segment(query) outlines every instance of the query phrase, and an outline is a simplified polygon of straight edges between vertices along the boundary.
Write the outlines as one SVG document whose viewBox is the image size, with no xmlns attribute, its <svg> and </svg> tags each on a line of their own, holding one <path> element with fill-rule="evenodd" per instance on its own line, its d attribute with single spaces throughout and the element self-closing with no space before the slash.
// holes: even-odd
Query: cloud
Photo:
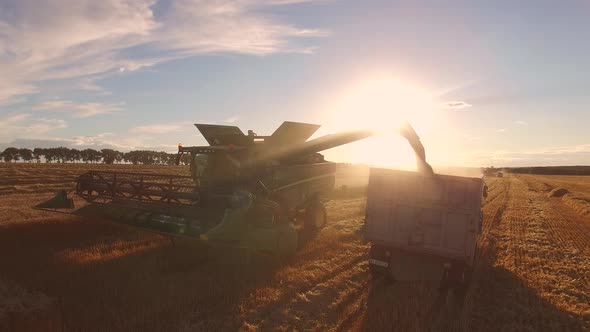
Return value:
<svg viewBox="0 0 590 332">
<path fill-rule="evenodd" d="M 55 147 L 64 147 L 80 149 L 92 148 L 97 150 L 104 149 L 114 149 L 120 151 L 126 151 L 142 149 L 143 150 L 164 151 L 172 153 L 177 151 L 177 145 L 154 145 L 132 144 L 121 144 L 106 140 L 98 136 L 77 136 L 70 138 L 47 138 L 43 139 L 25 138 L 18 138 L 6 143 L 0 143 L 0 150 L 10 146 L 21 148 L 28 148 L 32 149 L 38 147 L 50 148 Z"/>
<path fill-rule="evenodd" d="M 175 123 L 158 123 L 160 124 L 155 124 L 143 125 L 131 128 L 129 131 L 130 133 L 141 134 L 161 134 L 179 131 L 185 129 L 182 127 L 187 124 Z"/>
<path fill-rule="evenodd" d="M 91 136 L 90 134 L 86 136 L 75 136 L 70 139 L 58 139 L 64 146 L 69 147 L 95 148 L 96 149 L 109 148 L 127 150 L 133 148 L 133 146 L 130 146 L 113 142 L 100 135 Z"/>
<path fill-rule="evenodd" d="M 447 110 L 455 110 L 468 108 L 473 106 L 463 101 L 448 101 L 450 102 L 445 102 L 441 104 L 441 108 Z"/>
<path fill-rule="evenodd" d="M 25 127 L 17 125 L 19 131 L 11 133 L 14 135 L 24 135 L 8 141 L 3 140 L 4 136 L 0 136 L 0 150 L 6 147 L 11 146 L 22 148 L 31 148 L 40 147 L 44 148 L 57 147 L 65 147 L 81 149 L 87 148 L 91 148 L 100 150 L 105 148 L 114 149 L 121 151 L 125 151 L 141 149 L 172 152 L 176 152 L 177 146 L 173 145 L 146 143 L 141 137 L 133 136 L 121 136 L 113 133 L 107 132 L 92 135 L 65 137 L 52 137 L 44 134 L 56 129 L 62 128 L 66 125 L 63 120 L 47 119 L 41 119 Z M 26 118 L 18 119 L 18 123 L 25 122 L 30 122 L 31 118 L 27 116 Z M 2 121 L 0 118 L 0 129 L 2 129 Z"/>
<path fill-rule="evenodd" d="M 527 122 L 523 121 L 522 121 L 518 120 L 520 121 L 515 121 L 512 123 L 518 126 L 527 126 L 528 124 Z"/>
<path fill-rule="evenodd" d="M 37 118 L 27 126 L 23 128 L 23 132 L 27 134 L 31 133 L 42 134 L 59 129 L 66 128 L 67 126 L 66 122 L 61 119 L 49 119 Z"/>
<path fill-rule="evenodd" d="M 59 119 L 53 119 L 34 117 L 27 113 L 12 113 L 0 119 L 0 142 L 21 135 L 25 135 L 31 137 L 41 137 L 49 132 L 68 127 L 66 121 Z"/>
<path fill-rule="evenodd" d="M 172 152 L 177 151 L 177 144 L 169 144 L 171 133 L 177 134 L 174 139 L 186 137 L 187 132 L 194 129 L 185 122 L 151 124 L 134 127 L 127 132 L 118 134 L 110 132 L 104 132 L 93 135 L 62 137 L 56 137 L 54 131 L 67 127 L 67 122 L 62 119 L 41 118 L 27 113 L 13 113 L 0 118 L 0 150 L 6 147 L 11 146 L 23 148 L 50 147 L 91 148 L 98 149 L 109 148 L 124 151 L 142 149 Z"/>
<path fill-rule="evenodd" d="M 232 116 L 228 118 L 227 117 L 224 121 L 223 119 L 223 122 L 230 123 L 234 123 L 238 121 L 240 119 L 239 116 Z"/>
<path fill-rule="evenodd" d="M 475 160 L 479 165 L 486 166 L 492 165 L 497 166 L 546 166 L 569 165 L 587 165 L 590 158 L 590 144 L 580 144 L 569 146 L 547 147 L 537 149 L 508 151 L 503 150 L 479 152 L 471 154 L 468 159 Z"/>
<path fill-rule="evenodd" d="M 323 31 L 298 28 L 271 15 L 265 8 L 308 1 L 285 0 L 281 1 L 222 0 L 179 0 L 170 2 L 163 0 L 60 0 L 50 1 L 24 0 L 5 0 L 0 5 L 0 70 L 2 77 L 0 84 L 0 104 L 12 103 L 17 97 L 43 92 L 44 86 L 51 86 L 50 82 L 58 80 L 80 80 L 80 84 L 71 84 L 75 88 L 85 88 L 90 91 L 101 89 L 94 83 L 93 78 L 120 75 L 164 62 L 205 53 L 228 53 L 264 55 L 280 52 L 308 52 L 310 48 L 301 37 L 315 37 L 325 35 Z"/>
<path fill-rule="evenodd" d="M 270 17 L 255 13 L 257 8 L 267 5 L 279 5 L 263 1 L 202 1 L 198 2 L 186 0 L 172 2 L 170 11 L 163 18 L 161 27 L 154 34 L 159 45 L 167 49 L 174 49 L 185 55 L 204 53 L 220 52 L 241 53 L 263 55 L 283 51 L 296 51 L 289 45 L 288 37 L 321 36 L 322 32 L 315 30 L 297 28 L 274 20 Z"/>
<path fill-rule="evenodd" d="M 10 78 L 7 74 L 0 82 L 0 106 L 5 106 L 21 102 L 25 100 L 23 96 L 30 94 L 36 93 L 40 90 L 36 87 L 31 84 L 27 84 Z M 0 73 L 3 69 L 2 58 L 0 54 Z M 1 55 L 2 49 L 0 44 L 0 53 Z"/>
<path fill-rule="evenodd" d="M 16 114 L 11 114 L 5 117 L 0 119 L 0 126 L 3 130 L 10 129 L 7 127 L 18 124 L 30 117 L 30 114 L 22 113 L 14 113 Z"/>
<path fill-rule="evenodd" d="M 109 104 L 97 103 L 78 103 L 68 100 L 56 99 L 58 100 L 53 100 L 45 101 L 33 107 L 33 110 L 43 111 L 70 112 L 75 117 L 83 118 L 86 117 L 90 117 L 102 114 L 116 113 L 122 111 L 122 103 L 113 103 Z"/>
<path fill-rule="evenodd" d="M 502 128 L 498 129 L 495 131 L 501 133 L 499 132 L 504 132 L 507 130 L 505 128 Z"/>
</svg>

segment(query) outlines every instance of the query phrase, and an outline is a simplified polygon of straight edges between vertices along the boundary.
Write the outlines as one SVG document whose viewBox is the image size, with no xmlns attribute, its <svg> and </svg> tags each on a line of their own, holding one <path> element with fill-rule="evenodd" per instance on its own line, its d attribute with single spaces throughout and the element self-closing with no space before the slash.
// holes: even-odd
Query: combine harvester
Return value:
<svg viewBox="0 0 590 332">
<path fill-rule="evenodd" d="M 73 212 L 80 215 L 105 217 L 113 221 L 174 236 L 197 238 L 209 244 L 233 246 L 280 257 L 291 256 L 297 250 L 299 233 L 317 231 L 326 224 L 326 210 L 322 202 L 322 196 L 334 188 L 336 163 L 326 162 L 320 151 L 363 139 L 373 135 L 373 131 L 361 130 L 338 133 L 308 140 L 320 126 L 306 123 L 284 122 L 271 136 L 257 136 L 252 130 L 245 134 L 237 127 L 205 124 L 195 124 L 210 146 L 183 147 L 179 145 L 177 162 L 185 154 L 190 155 L 190 176 L 99 171 L 90 171 L 78 176 L 75 193 L 89 203 Z M 432 170 L 425 159 L 424 149 L 412 126 L 406 125 L 399 131 L 410 143 L 416 152 L 419 169 L 432 174 Z M 74 209 L 73 201 L 63 190 L 53 198 L 36 206 L 47 209 Z"/>
<path fill-rule="evenodd" d="M 280 258 L 295 254 L 301 232 L 312 233 L 324 227 L 327 218 L 322 196 L 333 189 L 337 164 L 325 161 L 321 151 L 363 139 L 376 134 L 369 130 L 343 132 L 308 140 L 320 126 L 306 123 L 284 122 L 271 136 L 257 136 L 252 130 L 245 134 L 237 127 L 205 124 L 195 124 L 210 146 L 183 147 L 179 145 L 177 162 L 185 154 L 190 155 L 190 176 L 100 171 L 90 171 L 79 176 L 74 193 L 89 203 L 74 212 L 81 215 L 105 217 L 113 221 L 174 236 L 194 238 L 211 245 L 218 245 L 245 249 L 249 252 L 265 253 Z M 365 226 L 365 238 L 372 243 L 369 265 L 373 274 L 385 274 L 397 280 L 438 280 L 445 286 L 455 286 L 460 289 L 467 285 L 475 259 L 476 241 L 481 230 L 481 199 L 484 188 L 482 179 L 435 174 L 426 160 L 424 148 L 413 128 L 406 124 L 399 129 L 399 134 L 408 140 L 416 155 L 418 172 L 374 168 L 370 170 Z M 73 200 L 63 191 L 36 207 L 47 209 L 74 209 Z"/>
<path fill-rule="evenodd" d="M 333 189 L 337 164 L 325 161 L 321 151 L 363 139 L 376 134 L 369 130 L 348 131 L 308 140 L 320 126 L 306 123 L 284 122 L 271 136 L 257 136 L 252 130 L 245 134 L 236 126 L 195 124 L 210 146 L 183 147 L 179 144 L 177 161 L 185 154 L 190 156 L 190 176 L 100 171 L 90 171 L 78 176 L 75 193 L 89 203 L 73 212 L 80 215 L 105 217 L 113 221 L 174 236 L 194 238 L 209 244 L 241 248 L 282 258 L 296 253 L 301 232 L 312 233 L 325 226 L 327 218 L 322 196 Z M 400 135 L 407 139 L 416 154 L 418 172 L 372 168 L 370 172 L 365 227 L 365 238 L 372 243 L 369 265 L 373 273 L 387 275 L 397 280 L 438 280 L 445 286 L 463 287 L 467 284 L 475 258 L 476 241 L 481 230 L 481 199 L 484 188 L 482 179 L 435 174 L 426 160 L 424 148 L 413 128 L 408 123 L 399 129 Z M 73 200 L 63 191 L 37 208 L 74 210 Z"/>
</svg>

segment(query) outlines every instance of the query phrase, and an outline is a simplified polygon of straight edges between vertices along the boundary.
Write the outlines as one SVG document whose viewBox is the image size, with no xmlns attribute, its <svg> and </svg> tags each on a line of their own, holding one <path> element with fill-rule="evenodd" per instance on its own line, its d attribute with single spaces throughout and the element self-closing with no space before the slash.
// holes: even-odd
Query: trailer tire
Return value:
<svg viewBox="0 0 590 332">
<path fill-rule="evenodd" d="M 389 269 L 387 268 L 383 268 L 369 264 L 369 271 L 371 275 L 371 279 L 375 282 L 381 283 L 384 285 L 389 285 L 394 284 L 396 280 Z"/>
<path fill-rule="evenodd" d="M 464 301 L 470 286 L 473 272 L 472 267 L 465 267 L 463 274 L 463 280 L 455 286 L 454 291 L 455 294 L 457 298 L 460 302 Z"/>
<path fill-rule="evenodd" d="M 327 219 L 327 215 L 325 206 L 321 202 L 318 197 L 312 200 L 306 210 L 306 218 L 305 229 L 312 231 L 316 231 L 322 229 L 326 225 Z"/>
</svg>

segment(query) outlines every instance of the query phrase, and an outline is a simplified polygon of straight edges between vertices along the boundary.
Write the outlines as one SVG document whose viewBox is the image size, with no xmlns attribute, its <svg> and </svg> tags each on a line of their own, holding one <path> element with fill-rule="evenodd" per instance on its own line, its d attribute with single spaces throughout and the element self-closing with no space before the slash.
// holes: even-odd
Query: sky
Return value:
<svg viewBox="0 0 590 332">
<path fill-rule="evenodd" d="M 410 121 L 422 139 L 429 160 L 435 165 L 473 166 L 590 165 L 590 93 L 590 1 L 444 1 L 260 0 L 209 1 L 203 0 L 48 0 L 0 0 L 0 146 L 33 147 L 65 146 L 79 148 L 153 149 L 174 152 L 179 142 L 186 146 L 207 144 L 192 124 L 207 123 L 234 125 L 268 135 L 285 120 L 323 124 L 318 135 L 354 128 L 377 126 L 383 132 L 397 126 L 403 118 Z M 325 152 L 329 160 L 405 166 L 414 158 L 408 145 L 393 133 Z"/>
</svg>

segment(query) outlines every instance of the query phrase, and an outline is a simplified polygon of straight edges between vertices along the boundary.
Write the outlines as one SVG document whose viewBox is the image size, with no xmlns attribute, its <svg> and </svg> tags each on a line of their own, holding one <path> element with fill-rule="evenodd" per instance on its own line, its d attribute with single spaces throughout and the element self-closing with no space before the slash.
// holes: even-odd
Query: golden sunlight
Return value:
<svg viewBox="0 0 590 332">
<path fill-rule="evenodd" d="M 431 113 L 435 110 L 436 106 L 428 92 L 410 84 L 391 78 L 372 78 L 353 85 L 338 94 L 329 108 L 330 123 L 342 129 L 349 129 L 368 128 L 387 131 L 397 129 L 404 121 L 408 121 L 414 125 L 422 125 L 429 121 Z"/>
<path fill-rule="evenodd" d="M 397 129 L 407 121 L 421 133 L 430 130 L 434 123 L 435 112 L 437 108 L 431 93 L 412 84 L 390 77 L 377 77 L 363 80 L 344 89 L 332 97 L 326 108 L 327 112 L 323 114 L 323 122 L 330 131 L 335 131 L 355 129 L 371 129 L 380 132 L 377 136 L 330 151 L 326 154 L 334 160 L 366 164 L 384 167 L 413 168 L 415 164 L 415 158 L 412 150 L 406 141 L 397 134 Z"/>
</svg>

